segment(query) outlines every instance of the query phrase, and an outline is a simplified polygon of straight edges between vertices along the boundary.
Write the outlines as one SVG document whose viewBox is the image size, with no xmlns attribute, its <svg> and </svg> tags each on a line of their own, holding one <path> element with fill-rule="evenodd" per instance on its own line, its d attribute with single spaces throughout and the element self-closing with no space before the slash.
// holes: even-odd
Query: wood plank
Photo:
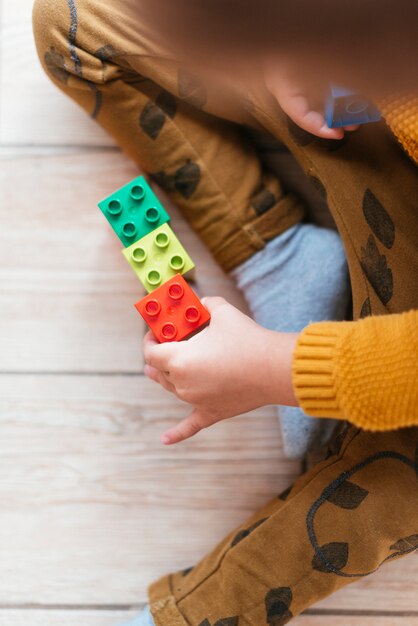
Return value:
<svg viewBox="0 0 418 626">
<path fill-rule="evenodd" d="M 1 160 L 0 183 L 3 195 L 2 209 L 8 217 L 2 221 L 2 243 L 0 250 L 0 341 L 2 348 L 0 367 L 1 371 L 27 371 L 140 372 L 142 365 L 140 341 L 145 326 L 132 304 L 145 294 L 143 288 L 120 253 L 121 245 L 97 207 L 98 201 L 138 174 L 137 169 L 120 153 L 90 152 L 70 156 L 8 157 Z M 226 278 L 188 226 L 169 205 L 170 212 L 174 215 L 173 225 L 184 244 L 190 251 L 199 269 L 197 291 L 207 295 L 225 295 L 238 304 L 242 302 Z"/>
<path fill-rule="evenodd" d="M 57 626 L 57 623 L 61 626 L 119 626 L 137 615 L 138 611 L 78 610 L 71 611 L 67 610 L 51 610 L 39 609 L 19 610 L 0 610 L 0 623 L 4 626 Z M 418 616 L 402 616 L 398 615 L 386 616 L 361 616 L 319 615 L 317 616 L 300 616 L 292 621 L 293 626 L 418 626 Z"/>
<path fill-rule="evenodd" d="M 2 626 L 111 626 L 118 626 L 128 621 L 137 615 L 139 611 L 107 610 L 58 610 L 36 609 L 15 609 L 11 610 L 0 610 L 0 622 Z M 400 626 L 409 626 L 407 623 Z"/>
<path fill-rule="evenodd" d="M 185 415 L 186 407 L 142 377 L 70 376 L 4 376 L 0 378 L 0 477 L 0 499 L 2 503 L 0 515 L 0 604 L 11 603 L 80 604 L 87 605 L 140 603 L 146 601 L 145 590 L 148 583 L 163 573 L 192 564 L 230 530 L 291 481 L 298 466 L 283 459 L 276 419 L 268 409 L 218 425 L 183 445 L 167 449 L 160 446 L 158 438 L 163 429 Z M 411 556 L 383 568 L 376 574 L 350 586 L 316 607 L 337 610 L 418 611 L 418 558 Z"/>
<path fill-rule="evenodd" d="M 121 257 L 119 244 L 97 208 L 97 200 L 105 195 L 105 190 L 133 177 L 137 172 L 126 159 L 117 155 L 95 153 L 90 156 L 22 158 L 12 158 L 1 161 L 0 184 L 3 196 L 2 210 L 8 215 L 2 222 L 2 245 L 0 251 L 0 339 L 2 347 L 0 366 L 2 370 L 34 371 L 140 371 L 142 364 L 139 341 L 145 327 L 132 305 L 144 293 L 142 288 Z"/>
<path fill-rule="evenodd" d="M 159 433 L 185 415 L 187 407 L 143 377 L 69 376 L 4 376 L 0 376 L 0 555 L 0 604 L 130 605 L 146 601 L 145 590 L 150 581 L 170 570 L 187 567 L 195 562 L 263 503 L 291 483 L 298 466 L 283 459 L 276 417 L 270 409 L 223 423 L 182 445 L 167 449 L 159 443 Z"/>
<path fill-rule="evenodd" d="M 0 143 L 19 145 L 45 144 L 56 145 L 60 144 L 106 146 L 113 145 L 113 140 L 73 102 L 55 87 L 44 73 L 39 63 L 35 49 L 32 32 L 31 17 L 33 0 L 13 0 L 4 3 L 2 19 L 2 35 L 0 41 Z"/>
<path fill-rule="evenodd" d="M 54 146 L 52 145 L 29 145 L 25 146 L 13 145 L 2 145 L 0 141 L 0 162 L 9 159 L 14 159 L 47 157 L 54 156 L 52 157 L 76 156 L 96 154 L 99 152 L 113 154 L 117 156 L 120 152 L 119 148 L 115 146 L 101 147 L 61 145 Z"/>
</svg>

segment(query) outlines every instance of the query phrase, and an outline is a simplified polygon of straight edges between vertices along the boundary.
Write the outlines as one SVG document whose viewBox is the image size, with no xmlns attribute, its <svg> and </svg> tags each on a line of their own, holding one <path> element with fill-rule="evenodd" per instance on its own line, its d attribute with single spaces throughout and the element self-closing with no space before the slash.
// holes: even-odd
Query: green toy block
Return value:
<svg viewBox="0 0 418 626">
<path fill-rule="evenodd" d="M 140 176 L 118 190 L 110 196 L 102 201 L 98 205 L 123 244 L 127 247 L 170 220 L 170 217 L 144 178 Z"/>
<path fill-rule="evenodd" d="M 122 251 L 126 259 L 147 291 L 151 292 L 157 288 L 177 274 L 184 274 L 195 267 L 193 262 L 168 224 L 164 224 Z"/>
</svg>

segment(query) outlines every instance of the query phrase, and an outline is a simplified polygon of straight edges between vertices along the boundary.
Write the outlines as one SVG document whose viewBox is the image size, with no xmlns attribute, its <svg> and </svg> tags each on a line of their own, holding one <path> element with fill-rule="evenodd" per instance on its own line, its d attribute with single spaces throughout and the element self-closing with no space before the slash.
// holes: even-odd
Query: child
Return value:
<svg viewBox="0 0 418 626">
<path fill-rule="evenodd" d="M 38 0 L 34 8 L 38 48 L 46 69 L 60 87 L 80 103 L 112 133 L 129 154 L 169 191 L 223 266 L 242 288 L 260 326 L 220 299 L 208 299 L 213 318 L 210 327 L 186 343 L 157 345 L 149 334 L 144 345 L 148 375 L 193 405 L 193 416 L 164 436 L 167 444 L 182 440 L 212 423 L 266 403 L 299 404 L 316 416 L 330 415 L 376 429 L 416 423 L 416 360 L 414 354 L 415 312 L 349 323 L 312 324 L 300 335 L 272 330 L 296 331 L 314 319 L 342 317 L 347 295 L 345 267 L 340 241 L 334 234 L 302 223 L 301 203 L 284 190 L 279 180 L 263 169 L 252 144 L 238 122 L 267 130 L 288 146 L 329 202 L 346 245 L 353 282 L 355 317 L 404 311 L 418 304 L 416 284 L 418 235 L 416 221 L 409 219 L 418 193 L 418 176 L 380 126 L 351 135 L 347 142 L 320 142 L 286 118 L 265 88 L 221 101 L 186 69 L 178 66 L 156 43 L 155 33 L 136 18 L 130 2 L 97 3 L 87 0 Z M 329 460 L 302 477 L 289 492 L 275 498 L 193 569 L 162 580 L 151 587 L 152 612 L 157 626 L 198 625 L 284 624 L 314 602 L 348 582 L 377 569 L 382 562 L 406 554 L 416 544 L 414 524 L 418 514 L 413 461 L 418 442 L 416 430 L 374 436 L 351 429 L 336 441 Z M 279 99 L 298 122 L 319 134 L 328 132 L 316 118 L 292 108 L 292 98 L 280 86 Z M 390 519 L 385 518 L 387 503 L 397 501 Z M 153 624 L 148 611 L 135 624 Z M 269 79 L 270 90 L 276 91 L 276 77 Z M 382 331 L 391 341 L 381 341 Z"/>
<path fill-rule="evenodd" d="M 79 2 L 71 15 L 71 33 L 68 45 L 63 41 L 57 46 L 44 39 L 40 52 L 47 70 L 58 85 L 89 110 L 131 156 L 168 191 L 217 258 L 243 292 L 255 321 L 267 329 L 296 332 L 312 321 L 344 319 L 348 310 L 350 290 L 344 250 L 337 232 L 303 222 L 305 207 L 300 199 L 287 192 L 279 179 L 266 170 L 244 129 L 203 111 L 224 107 L 225 93 L 216 94 L 216 100 L 211 106 L 207 87 L 186 68 L 171 64 L 156 47 L 152 35 L 144 32 L 146 28 L 133 13 L 128 2 L 118 2 L 106 9 L 93 2 Z M 285 453 L 291 457 L 301 457 L 320 440 L 320 428 L 329 431 L 329 426 L 305 416 L 300 408 L 282 406 L 280 410 Z M 85 42 L 86 52 L 79 50 L 83 36 L 78 20 L 85 20 L 90 11 L 98 12 L 95 24 L 100 25 L 97 35 Z M 342 131 L 328 130 L 321 133 L 328 137 L 341 137 Z M 139 24 L 133 41 L 129 41 L 128 34 L 135 24 Z M 117 11 L 121 17 L 117 27 L 110 26 Z M 179 88 L 183 101 L 174 96 Z M 138 67 L 130 67 L 133 58 Z M 238 97 L 233 94 L 231 104 Z"/>
</svg>

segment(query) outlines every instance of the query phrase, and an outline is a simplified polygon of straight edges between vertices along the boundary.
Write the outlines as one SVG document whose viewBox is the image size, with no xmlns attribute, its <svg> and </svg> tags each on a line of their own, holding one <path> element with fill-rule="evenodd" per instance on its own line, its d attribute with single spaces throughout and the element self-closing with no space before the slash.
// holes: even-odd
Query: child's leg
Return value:
<svg viewBox="0 0 418 626">
<path fill-rule="evenodd" d="M 413 552 L 418 546 L 416 522 L 418 515 L 416 460 L 418 445 L 418 430 L 414 429 L 382 434 L 365 433 L 352 428 L 337 440 L 331 456 L 297 481 L 291 490 L 273 500 L 225 539 L 217 548 L 188 573 L 175 574 L 156 583 L 151 589 L 151 609 L 157 626 L 192 624 L 201 626 L 255 624 L 284 625 L 314 603 L 344 586 L 372 573 L 383 564 Z"/>
<path fill-rule="evenodd" d="M 299 479 L 289 493 L 284 493 L 251 518 L 239 531 L 232 534 L 186 576 L 177 574 L 156 584 L 151 590 L 151 608 L 158 626 L 169 626 L 166 610 L 177 611 L 180 623 L 194 623 L 206 626 L 218 623 L 283 625 L 319 600 L 348 584 L 372 573 L 382 565 L 413 552 L 418 546 L 416 521 L 418 517 L 418 428 L 382 433 L 370 433 L 351 428 L 336 440 L 330 457 Z M 382 126 L 365 128 L 342 144 L 330 146 L 296 130 L 271 107 L 263 117 L 270 130 L 287 143 L 328 198 L 348 249 L 353 287 L 355 317 L 404 311 L 418 306 L 417 276 L 418 270 L 418 222 L 415 218 L 418 193 L 418 171 L 401 152 Z"/>
<path fill-rule="evenodd" d="M 284 191 L 278 178 L 264 170 L 254 144 L 238 126 L 198 109 L 205 104 L 205 90 L 195 80 L 179 78 L 180 70 L 154 49 L 141 31 L 142 25 L 134 23 L 126 2 L 116 0 L 105 7 L 89 0 L 78 0 L 74 5 L 76 13 L 70 11 L 67 0 L 37 0 L 35 7 L 35 32 L 39 54 L 46 70 L 58 86 L 86 109 L 112 134 L 123 149 L 168 191 L 226 271 L 239 266 L 234 275 L 259 323 L 274 328 L 297 330 L 313 319 L 340 319 L 344 314 L 349 291 L 343 251 L 335 234 L 305 226 L 287 234 L 288 229 L 300 222 L 304 210 L 296 198 Z M 305 418 L 298 409 L 293 409 L 284 421 L 285 447 L 292 456 L 301 456 L 325 423 Z M 321 272 L 306 272 L 310 257 L 312 269 L 320 264 Z M 322 233 L 323 245 L 318 242 Z"/>
<path fill-rule="evenodd" d="M 239 126 L 209 114 L 205 89 L 197 80 L 172 63 L 152 42 L 151 34 L 144 33 L 144 27 L 132 13 L 130 6 L 137 4 L 122 0 L 100 3 L 93 0 L 35 0 L 34 29 L 40 59 L 46 71 L 57 86 L 78 103 L 105 128 L 128 155 L 169 193 L 224 269 L 229 270 L 246 260 L 269 241 L 301 220 L 305 211 L 297 199 L 283 190 L 278 178 L 264 170 L 254 145 Z"/>
<path fill-rule="evenodd" d="M 344 319 L 347 313 L 351 294 L 344 250 L 340 238 L 336 232 L 309 224 L 300 224 L 293 227 L 267 244 L 265 248 L 233 271 L 232 275 L 245 295 L 251 309 L 254 319 L 264 327 L 274 330 L 297 332 L 301 330 L 312 321 Z M 301 457 L 316 444 L 321 445 L 322 439 L 330 433 L 334 423 L 305 416 L 300 409 L 292 407 L 280 407 L 280 413 L 285 453 L 290 457 Z"/>
</svg>

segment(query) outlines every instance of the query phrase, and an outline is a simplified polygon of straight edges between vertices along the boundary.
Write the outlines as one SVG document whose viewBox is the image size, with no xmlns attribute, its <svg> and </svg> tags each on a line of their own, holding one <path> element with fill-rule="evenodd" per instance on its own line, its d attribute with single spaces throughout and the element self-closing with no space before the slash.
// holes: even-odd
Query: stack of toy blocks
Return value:
<svg viewBox="0 0 418 626">
<path fill-rule="evenodd" d="M 328 127 L 333 128 L 337 128 L 346 126 L 359 125 L 380 121 L 381 115 L 379 111 L 374 104 L 355 92 L 336 86 L 331 86 L 329 95 L 326 104 L 326 119 Z"/>
<path fill-rule="evenodd" d="M 210 315 L 186 281 L 182 275 L 194 268 L 194 263 L 169 225 L 170 217 L 144 178 L 138 177 L 99 203 L 99 207 L 125 247 L 122 253 L 149 294 L 134 305 L 160 342 L 177 341 L 184 339 L 203 327 L 210 320 Z"/>
</svg>

